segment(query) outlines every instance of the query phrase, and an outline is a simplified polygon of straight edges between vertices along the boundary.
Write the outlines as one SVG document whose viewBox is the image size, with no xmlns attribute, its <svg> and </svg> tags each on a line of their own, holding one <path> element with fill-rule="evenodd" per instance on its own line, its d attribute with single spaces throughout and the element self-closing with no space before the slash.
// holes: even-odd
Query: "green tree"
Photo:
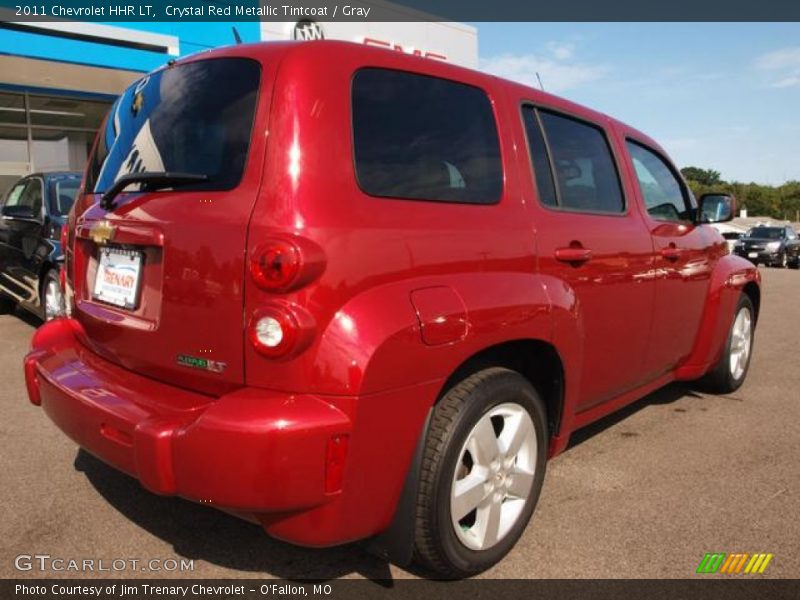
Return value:
<svg viewBox="0 0 800 600">
<path fill-rule="evenodd" d="M 708 186 L 717 185 L 723 183 L 720 172 L 712 169 L 706 169 L 690 166 L 681 169 L 681 172 L 686 179 L 702 185 Z"/>
</svg>

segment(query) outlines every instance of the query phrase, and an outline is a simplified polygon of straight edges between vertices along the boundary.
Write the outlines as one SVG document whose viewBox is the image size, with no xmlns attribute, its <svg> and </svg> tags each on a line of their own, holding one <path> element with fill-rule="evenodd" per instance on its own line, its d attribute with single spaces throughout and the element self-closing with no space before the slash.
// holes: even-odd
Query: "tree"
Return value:
<svg viewBox="0 0 800 600">
<path fill-rule="evenodd" d="M 686 179 L 697 183 L 701 185 L 709 186 L 718 185 L 725 182 L 722 181 L 720 172 L 712 169 L 704 169 L 690 166 L 681 169 L 681 172 Z"/>
</svg>

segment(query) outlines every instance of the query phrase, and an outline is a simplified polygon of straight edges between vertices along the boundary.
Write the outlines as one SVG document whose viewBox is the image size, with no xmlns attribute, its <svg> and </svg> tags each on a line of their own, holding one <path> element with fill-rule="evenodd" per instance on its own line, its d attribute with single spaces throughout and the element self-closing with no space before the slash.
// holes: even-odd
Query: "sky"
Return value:
<svg viewBox="0 0 800 600">
<path fill-rule="evenodd" d="M 800 180 L 800 23 L 473 23 L 478 29 L 480 69 L 537 87 L 537 70 L 546 90 L 610 115 L 650 135 L 664 147 L 679 167 L 692 166 L 720 171 L 723 180 L 778 185 L 788 180 Z"/>
</svg>

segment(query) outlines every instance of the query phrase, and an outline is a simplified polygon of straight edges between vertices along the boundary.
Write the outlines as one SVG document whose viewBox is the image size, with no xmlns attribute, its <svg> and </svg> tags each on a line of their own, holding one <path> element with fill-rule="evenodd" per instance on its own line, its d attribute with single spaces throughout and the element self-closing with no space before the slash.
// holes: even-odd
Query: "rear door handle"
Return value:
<svg viewBox="0 0 800 600">
<path fill-rule="evenodd" d="M 579 264 L 589 261 L 592 257 L 592 251 L 588 249 L 578 246 L 571 246 L 569 247 L 559 248 L 555 250 L 555 258 L 562 262 L 574 264 Z"/>
<path fill-rule="evenodd" d="M 678 260 L 683 254 L 683 249 L 679 248 L 673 244 L 666 247 L 661 249 L 661 254 L 665 259 L 673 261 Z"/>
</svg>

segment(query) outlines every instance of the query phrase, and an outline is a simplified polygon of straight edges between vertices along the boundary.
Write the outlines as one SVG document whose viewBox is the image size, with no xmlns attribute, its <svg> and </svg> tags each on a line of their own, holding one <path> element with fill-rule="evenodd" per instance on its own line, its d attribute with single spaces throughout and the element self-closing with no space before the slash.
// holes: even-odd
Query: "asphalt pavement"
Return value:
<svg viewBox="0 0 800 600">
<path fill-rule="evenodd" d="M 693 578 L 705 552 L 763 552 L 775 555 L 761 577 L 800 577 L 800 283 L 800 271 L 763 269 L 763 299 L 750 374 L 743 388 L 728 397 L 701 394 L 684 385 L 672 385 L 575 434 L 571 447 L 549 464 L 543 493 L 533 519 L 514 551 L 483 577 L 498 578 Z M 0 450 L 2 465 L 0 492 L 0 577 L 222 577 L 317 579 L 361 577 L 377 579 L 415 577 L 418 573 L 388 565 L 356 545 L 324 550 L 303 549 L 270 539 L 256 526 L 214 510 L 175 498 L 160 497 L 143 490 L 137 482 L 79 450 L 27 399 L 21 364 L 37 320 L 19 313 L 0 316 Z M 93 560 L 96 568 L 126 561 L 124 570 L 42 572 L 34 561 L 30 570 L 17 570 L 20 556 L 49 555 L 52 559 Z M 181 560 L 193 562 L 193 570 L 171 570 Z"/>
</svg>

